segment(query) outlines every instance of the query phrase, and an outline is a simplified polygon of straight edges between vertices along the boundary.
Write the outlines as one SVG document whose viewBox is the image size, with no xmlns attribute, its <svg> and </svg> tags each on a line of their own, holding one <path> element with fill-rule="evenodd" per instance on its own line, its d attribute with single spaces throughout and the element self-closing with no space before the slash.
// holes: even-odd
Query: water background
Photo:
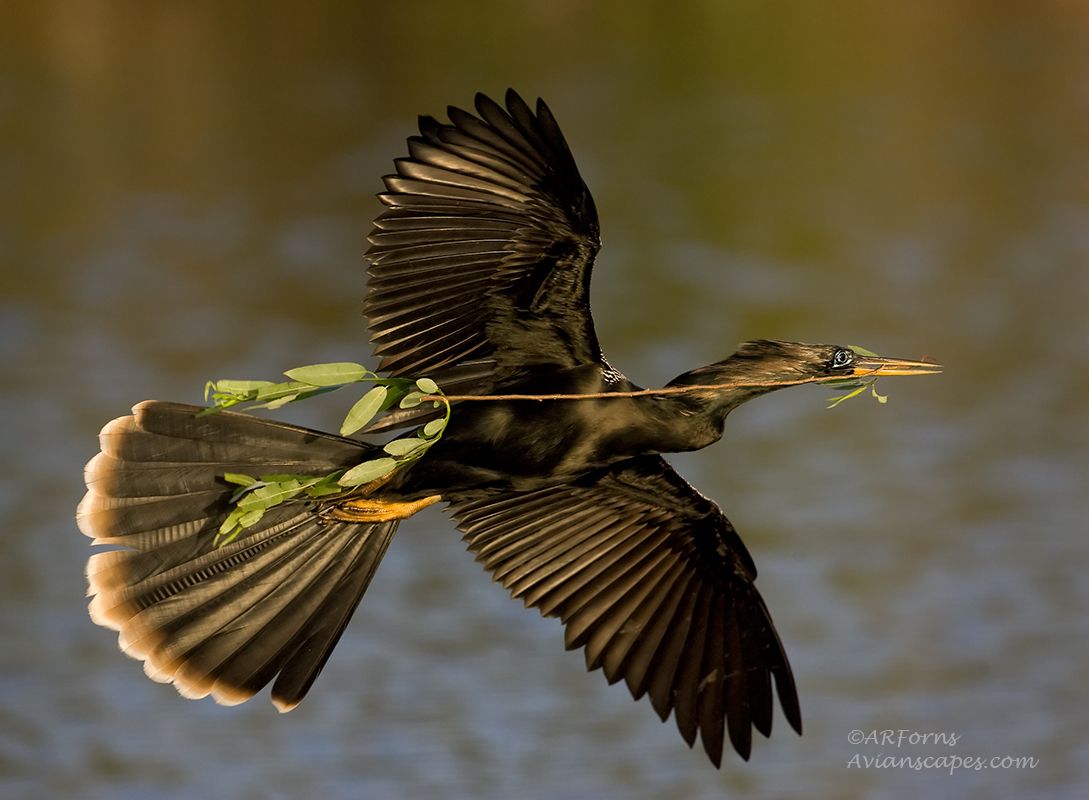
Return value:
<svg viewBox="0 0 1089 800">
<path fill-rule="evenodd" d="M 3 4 L 0 37 L 0 521 L 0 796 L 15 798 L 348 798 L 1089 797 L 1089 499 L 1089 47 L 1089 10 L 1075 3 L 642 4 L 584 3 L 137 4 L 45 1 Z M 416 118 L 509 86 L 550 101 L 596 198 L 605 238 L 592 289 L 598 332 L 611 361 L 642 385 L 655 385 L 759 337 L 860 344 L 887 355 L 936 358 L 949 368 L 943 377 L 884 382 L 887 406 L 862 398 L 826 412 L 823 389 L 783 391 L 736 412 L 720 445 L 672 460 L 701 490 L 720 501 L 758 560 L 761 587 L 795 666 L 806 729 L 798 739 L 777 713 L 773 737 L 716 771 L 650 710 L 563 650 L 561 627 L 509 599 L 468 556 L 450 523 L 434 508 L 403 526 L 356 617 L 308 699 L 285 718 L 263 698 L 229 710 L 152 683 L 85 614 L 83 566 L 89 547 L 72 520 L 99 427 L 144 397 L 196 401 L 209 377 L 267 377 L 302 363 L 369 358 L 359 307 L 363 289 L 362 252 L 380 183 Z M 853 756 L 1035 756 L 1034 770 L 852 769 Z M 956 746 L 851 744 L 852 730 L 957 734 Z M 335 402 L 285 417 L 333 428 L 344 408 Z"/>
</svg>

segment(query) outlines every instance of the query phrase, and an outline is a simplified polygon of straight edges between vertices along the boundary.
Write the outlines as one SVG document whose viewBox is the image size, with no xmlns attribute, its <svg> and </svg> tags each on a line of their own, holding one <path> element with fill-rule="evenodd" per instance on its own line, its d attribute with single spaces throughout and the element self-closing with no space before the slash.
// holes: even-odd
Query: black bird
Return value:
<svg viewBox="0 0 1089 800">
<path fill-rule="evenodd" d="M 476 557 L 511 594 L 566 625 L 566 647 L 584 648 L 588 669 L 602 668 L 610 684 L 623 679 L 636 699 L 646 694 L 663 721 L 671 712 L 690 747 L 699 733 L 708 756 L 719 766 L 725 735 L 747 760 L 753 728 L 771 734 L 773 682 L 788 724 L 801 733 L 799 704 L 790 666 L 755 582 L 754 562 L 722 511 L 679 476 L 659 454 L 700 449 L 718 440 L 731 409 L 780 386 L 939 371 L 932 363 L 875 358 L 838 346 L 757 340 L 723 361 L 677 376 L 664 393 L 589 400 L 456 402 L 448 433 L 424 456 L 363 497 L 289 503 L 273 508 L 231 543 L 217 547 L 213 540 L 230 507 L 226 472 L 321 474 L 368 460 L 379 446 L 232 412 L 197 416 L 198 407 L 150 400 L 103 427 L 99 453 L 86 467 L 87 493 L 77 512 L 79 528 L 97 544 L 121 547 L 91 556 L 87 570 L 92 620 L 119 631 L 119 645 L 156 681 L 172 683 L 183 696 L 239 704 L 273 681 L 272 702 L 283 712 L 299 704 L 327 660 L 385 553 L 400 519 L 441 498 Z M 604 359 L 595 334 L 588 301 L 591 268 L 599 243 L 597 211 L 553 115 L 541 100 L 534 111 L 511 90 L 505 108 L 478 93 L 473 114 L 451 106 L 448 125 L 424 116 L 379 198 L 388 208 L 373 222 L 365 308 L 380 370 L 391 376 L 432 377 L 450 394 L 620 393 L 639 389 Z M 412 424 L 425 411 L 398 412 L 371 432 Z"/>
</svg>

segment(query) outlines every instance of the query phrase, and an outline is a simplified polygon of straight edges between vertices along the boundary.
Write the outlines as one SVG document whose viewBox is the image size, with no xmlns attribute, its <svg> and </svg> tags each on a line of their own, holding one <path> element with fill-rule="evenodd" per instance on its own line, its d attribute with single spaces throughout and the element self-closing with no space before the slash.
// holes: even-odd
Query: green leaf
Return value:
<svg viewBox="0 0 1089 800">
<path fill-rule="evenodd" d="M 444 430 L 448 420 L 444 417 L 441 417 L 430 421 L 423 426 L 422 432 L 425 437 L 432 438 Z"/>
<path fill-rule="evenodd" d="M 226 482 L 242 486 L 249 486 L 257 482 L 257 479 L 249 475 L 236 473 L 224 473 L 223 477 Z"/>
<path fill-rule="evenodd" d="M 289 381 L 291 382 L 271 383 L 259 389 L 254 399 L 258 401 L 265 401 L 276 400 L 286 396 L 300 393 L 311 388 L 308 384 L 295 381 Z"/>
<path fill-rule="evenodd" d="M 287 404 L 307 399 L 314 396 L 336 390 L 339 386 L 332 387 L 312 387 L 294 394 L 290 394 L 272 400 L 268 402 L 253 406 L 254 409 L 266 408 L 267 409 L 275 409 Z M 280 384 L 286 386 L 289 384 Z"/>
<path fill-rule="evenodd" d="M 299 493 L 301 489 L 301 484 L 296 478 L 281 482 L 275 483 L 256 489 L 251 493 L 263 501 L 268 508 L 279 504 Z"/>
<path fill-rule="evenodd" d="M 239 527 L 237 528 L 233 528 L 231 531 L 218 533 L 214 539 L 213 543 L 215 547 L 222 547 L 230 543 L 235 540 L 242 529 Z"/>
<path fill-rule="evenodd" d="M 350 469 L 339 478 L 338 483 L 344 487 L 358 486 L 384 476 L 396 468 L 397 463 L 393 458 L 383 457 L 359 464 Z"/>
<path fill-rule="evenodd" d="M 395 457 L 403 457 L 422 447 L 429 446 L 430 442 L 424 439 L 412 437 L 393 440 L 384 446 L 384 451 Z"/>
<path fill-rule="evenodd" d="M 243 514 L 238 521 L 240 528 L 250 527 L 258 522 L 263 516 L 265 509 L 255 509 Z"/>
<path fill-rule="evenodd" d="M 828 387 L 836 391 L 851 389 L 861 387 L 865 387 L 868 383 L 857 377 L 844 377 L 846 378 L 824 380 L 821 385 Z"/>
<path fill-rule="evenodd" d="M 242 498 L 259 486 L 266 485 L 262 480 L 248 486 L 240 486 L 235 490 L 230 499 L 231 504 L 237 504 L 241 498 Z"/>
<path fill-rule="evenodd" d="M 264 513 L 264 509 L 258 509 L 244 513 L 240 508 L 236 508 L 227 517 L 213 541 L 214 546 L 221 547 L 235 540 L 242 530 L 255 524 L 261 519 Z"/>
<path fill-rule="evenodd" d="M 297 479 L 292 478 L 281 482 L 269 482 L 259 486 L 241 496 L 237 503 L 238 508 L 250 511 L 259 509 L 264 510 L 280 504 L 300 493 L 303 487 Z"/>
<path fill-rule="evenodd" d="M 265 498 L 257 494 L 256 490 L 242 495 L 237 502 L 237 508 L 247 512 L 259 508 L 264 509 L 269 507 L 269 504 Z"/>
<path fill-rule="evenodd" d="M 424 393 L 417 391 L 410 391 L 402 398 L 399 404 L 400 408 L 404 409 L 418 407 L 421 403 L 421 399 Z"/>
<path fill-rule="evenodd" d="M 252 515 L 248 516 L 246 512 L 239 508 L 235 508 L 230 512 L 221 525 L 213 540 L 213 546 L 220 547 L 228 544 L 236 538 L 244 527 L 242 523 L 243 519 L 253 519 L 253 523 L 260 519 L 263 510 L 254 517 Z"/>
<path fill-rule="evenodd" d="M 881 404 L 885 404 L 888 400 L 888 396 L 879 394 L 876 390 L 876 380 L 871 385 L 871 392 L 873 397 Z"/>
<path fill-rule="evenodd" d="M 346 488 L 334 482 L 327 484 L 319 483 L 306 489 L 307 495 L 313 498 L 318 498 L 329 495 L 343 492 Z"/>
<path fill-rule="evenodd" d="M 257 392 L 266 387 L 274 385 L 271 381 L 222 379 L 214 382 L 214 389 L 216 392 L 223 393 L 235 396 L 246 395 Z"/>
<path fill-rule="evenodd" d="M 393 379 L 387 380 L 383 380 L 375 382 L 387 388 L 387 394 L 379 411 L 384 412 L 398 405 L 405 396 L 408 391 L 414 389 L 414 382 L 401 379 Z"/>
<path fill-rule="evenodd" d="M 285 376 L 293 380 L 316 386 L 332 386 L 357 382 L 371 373 L 360 364 L 349 362 L 334 362 L 306 366 L 292 369 L 285 372 Z"/>
<path fill-rule="evenodd" d="M 867 386 L 863 385 L 846 394 L 836 398 L 828 399 L 827 408 L 831 409 L 848 400 L 858 395 L 864 391 Z"/>
<path fill-rule="evenodd" d="M 320 476 L 314 486 L 321 486 L 326 484 L 337 485 L 337 481 L 339 478 L 345 471 L 344 469 L 338 469 Z"/>
<path fill-rule="evenodd" d="M 417 388 L 424 394 L 437 394 L 439 390 L 438 385 L 432 379 L 424 377 L 419 379 L 415 382 Z"/>
<path fill-rule="evenodd" d="M 235 507 L 224 520 L 220 527 L 217 535 L 224 535 L 230 532 L 233 528 L 237 526 L 239 520 L 245 512 L 242 509 Z"/>
<path fill-rule="evenodd" d="M 299 393 L 289 394 L 263 404 L 257 407 L 273 410 L 279 408 L 292 402 L 299 398 Z"/>
<path fill-rule="evenodd" d="M 859 355 L 874 357 L 879 357 L 877 353 L 857 345 L 847 345 L 848 349 Z"/>
<path fill-rule="evenodd" d="M 350 409 L 340 428 L 340 434 L 346 436 L 351 435 L 367 425 L 380 410 L 389 391 L 386 386 L 375 386 L 363 395 Z"/>
</svg>

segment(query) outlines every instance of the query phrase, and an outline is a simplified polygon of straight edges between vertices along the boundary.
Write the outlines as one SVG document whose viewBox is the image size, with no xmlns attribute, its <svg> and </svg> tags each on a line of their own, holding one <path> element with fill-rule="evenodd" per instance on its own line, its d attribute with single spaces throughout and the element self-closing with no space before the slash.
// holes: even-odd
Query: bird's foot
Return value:
<svg viewBox="0 0 1089 800">
<path fill-rule="evenodd" d="M 361 498 L 345 501 L 333 506 L 326 511 L 324 516 L 340 521 L 358 523 L 374 523 L 405 519 L 425 508 L 438 502 L 442 499 L 441 495 L 433 495 L 415 501 L 401 502 L 367 498 Z"/>
</svg>

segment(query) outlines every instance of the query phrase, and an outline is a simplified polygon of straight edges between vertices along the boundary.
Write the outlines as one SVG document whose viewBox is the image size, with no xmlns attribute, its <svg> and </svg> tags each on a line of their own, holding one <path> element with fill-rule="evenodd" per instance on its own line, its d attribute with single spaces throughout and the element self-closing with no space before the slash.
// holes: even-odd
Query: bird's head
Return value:
<svg viewBox="0 0 1089 800">
<path fill-rule="evenodd" d="M 757 340 L 743 343 L 733 355 L 722 361 L 686 373 L 673 380 L 669 386 L 706 386 L 708 390 L 695 393 L 711 405 L 726 413 L 747 400 L 780 388 L 813 383 L 845 388 L 862 386 L 876 378 L 940 373 L 943 367 L 930 361 L 883 358 L 856 346 L 813 344 L 774 340 Z"/>
</svg>

